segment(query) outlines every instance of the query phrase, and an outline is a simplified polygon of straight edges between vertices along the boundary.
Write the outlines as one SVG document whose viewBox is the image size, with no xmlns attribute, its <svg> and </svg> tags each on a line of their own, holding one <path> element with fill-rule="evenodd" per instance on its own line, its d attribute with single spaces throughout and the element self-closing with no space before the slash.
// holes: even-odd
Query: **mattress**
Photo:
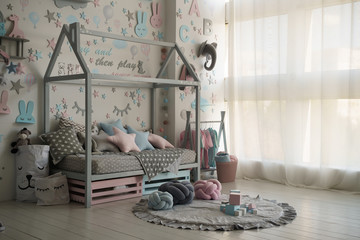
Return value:
<svg viewBox="0 0 360 240">
<path fill-rule="evenodd" d="M 92 154 L 92 174 L 103 174 L 124 172 L 140 170 L 143 170 L 142 166 L 140 162 L 136 156 L 121 152 L 117 153 L 111 152 L 103 152 L 101 155 L 97 154 Z M 85 154 L 77 154 L 75 155 L 69 155 L 64 158 L 61 162 L 56 165 L 56 168 L 62 170 L 81 173 L 85 172 Z M 196 162 L 196 155 L 194 151 L 187 149 L 182 149 L 183 153 L 180 158 L 180 164 L 188 164 Z M 168 150 L 164 149 L 160 151 L 166 154 Z M 153 150 L 144 150 L 147 151 L 155 151 Z"/>
</svg>

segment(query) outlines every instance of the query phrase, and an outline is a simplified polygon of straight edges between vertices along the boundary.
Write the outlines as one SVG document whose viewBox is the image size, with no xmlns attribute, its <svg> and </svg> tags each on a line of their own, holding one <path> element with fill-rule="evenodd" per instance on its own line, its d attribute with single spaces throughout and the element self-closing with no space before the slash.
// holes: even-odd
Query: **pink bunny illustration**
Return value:
<svg viewBox="0 0 360 240">
<path fill-rule="evenodd" d="M 162 24 L 163 21 L 160 15 L 161 8 L 161 4 L 159 3 L 155 4 L 157 3 L 152 2 L 152 10 L 153 14 L 151 18 L 150 17 L 150 22 L 152 26 L 156 28 L 160 28 Z M 157 8 L 157 12 L 156 9 L 156 7 Z M 157 4 L 157 7 L 156 6 Z"/>
<path fill-rule="evenodd" d="M 5 114 L 10 114 L 10 109 L 7 105 L 8 97 L 8 92 L 7 90 L 3 90 L 1 95 L 0 108 L 0 113 Z"/>
</svg>

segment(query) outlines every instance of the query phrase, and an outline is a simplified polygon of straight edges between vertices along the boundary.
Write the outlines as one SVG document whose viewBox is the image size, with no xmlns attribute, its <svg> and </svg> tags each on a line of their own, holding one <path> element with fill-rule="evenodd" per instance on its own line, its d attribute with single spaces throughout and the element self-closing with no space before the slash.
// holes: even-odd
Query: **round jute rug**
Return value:
<svg viewBox="0 0 360 240">
<path fill-rule="evenodd" d="M 228 195 L 223 194 L 220 200 L 200 200 L 194 199 L 191 204 L 183 205 L 175 205 L 172 209 L 166 210 L 156 211 L 148 208 L 148 203 L 146 198 L 141 199 L 133 208 L 133 213 L 139 218 L 151 223 L 177 228 L 197 230 L 222 230 L 226 231 L 243 229 L 244 230 L 258 228 L 266 228 L 288 224 L 296 218 L 296 211 L 293 207 L 286 203 L 278 203 L 273 200 L 265 200 L 260 197 L 252 198 L 247 195 L 242 195 L 241 203 L 244 204 L 251 203 L 255 203 L 257 210 L 257 214 L 247 213 L 243 216 L 230 216 L 220 211 L 221 201 L 228 201 Z"/>
</svg>

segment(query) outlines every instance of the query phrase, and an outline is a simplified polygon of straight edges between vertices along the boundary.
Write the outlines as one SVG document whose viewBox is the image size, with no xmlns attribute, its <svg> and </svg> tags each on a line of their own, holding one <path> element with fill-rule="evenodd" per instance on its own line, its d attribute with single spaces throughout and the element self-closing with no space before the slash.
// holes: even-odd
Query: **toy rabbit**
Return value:
<svg viewBox="0 0 360 240">
<path fill-rule="evenodd" d="M 161 4 L 159 3 L 155 4 L 157 3 L 152 2 L 152 10 L 153 14 L 151 18 L 150 17 L 150 22 L 152 26 L 156 28 L 160 28 L 162 24 L 162 19 L 160 15 L 161 8 Z M 156 10 L 157 7 L 157 12 Z"/>
<path fill-rule="evenodd" d="M 147 26 L 146 28 L 147 13 L 145 12 L 141 13 L 143 12 L 139 11 L 137 13 L 137 19 L 138 23 L 135 27 L 135 32 L 137 36 L 141 37 L 145 37 L 147 35 L 148 31 Z"/>
<path fill-rule="evenodd" d="M 7 105 L 8 97 L 8 91 L 4 90 L 3 90 L 1 95 L 0 106 L 0 113 L 6 114 L 10 114 L 10 109 Z"/>
</svg>

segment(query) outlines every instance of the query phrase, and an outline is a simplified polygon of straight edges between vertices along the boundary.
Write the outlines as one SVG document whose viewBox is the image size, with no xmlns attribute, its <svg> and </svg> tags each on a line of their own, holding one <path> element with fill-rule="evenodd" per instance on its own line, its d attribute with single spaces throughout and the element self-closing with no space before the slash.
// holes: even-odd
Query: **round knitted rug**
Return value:
<svg viewBox="0 0 360 240">
<path fill-rule="evenodd" d="M 166 210 L 156 211 L 148 208 L 148 203 L 146 198 L 141 199 L 133 208 L 133 213 L 139 218 L 149 222 L 175 228 L 198 230 L 222 230 L 226 231 L 243 229 L 244 230 L 258 228 L 266 228 L 288 224 L 296 218 L 296 210 L 291 206 L 286 203 L 278 203 L 273 200 L 265 200 L 260 197 L 252 198 L 247 195 L 242 195 L 241 204 L 256 203 L 257 214 L 247 213 L 243 216 L 230 216 L 220 211 L 221 201 L 228 201 L 228 195 L 222 195 L 220 200 L 200 200 L 194 199 L 191 204 L 183 205 L 175 205 L 172 209 Z"/>
</svg>

